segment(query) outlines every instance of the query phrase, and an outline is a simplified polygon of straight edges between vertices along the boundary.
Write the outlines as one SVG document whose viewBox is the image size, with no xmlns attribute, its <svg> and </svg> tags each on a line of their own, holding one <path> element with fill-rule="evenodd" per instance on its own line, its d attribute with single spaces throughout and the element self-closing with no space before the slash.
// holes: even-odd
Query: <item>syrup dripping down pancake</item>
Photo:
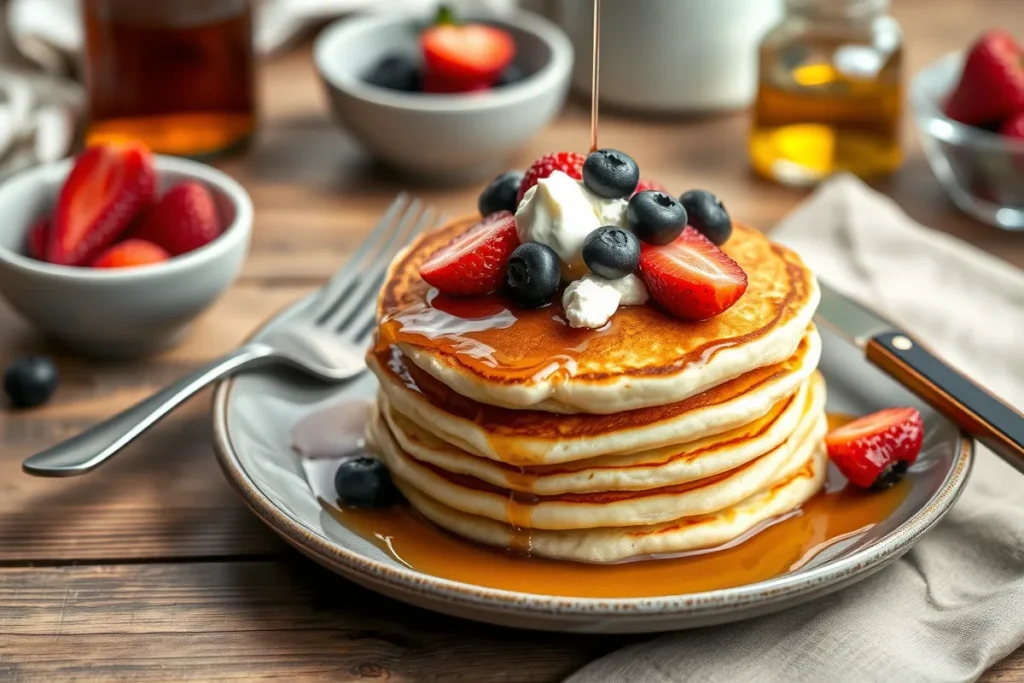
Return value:
<svg viewBox="0 0 1024 683">
<path fill-rule="evenodd" d="M 816 280 L 794 252 L 772 242 L 755 229 L 738 224 L 723 250 L 738 262 L 748 275 L 748 289 L 735 305 L 714 318 L 700 322 L 684 321 L 665 314 L 652 304 L 622 307 L 601 330 L 573 329 L 567 323 L 558 297 L 551 305 L 538 309 L 522 309 L 499 294 L 474 298 L 454 298 L 440 295 L 419 277 L 418 267 L 437 249 L 469 227 L 470 219 L 455 222 L 419 237 L 394 260 L 378 302 L 377 353 L 396 346 L 410 362 L 456 392 L 477 401 L 503 407 L 563 413 L 613 413 L 681 401 L 759 367 L 782 362 L 796 352 L 821 297 Z"/>
</svg>

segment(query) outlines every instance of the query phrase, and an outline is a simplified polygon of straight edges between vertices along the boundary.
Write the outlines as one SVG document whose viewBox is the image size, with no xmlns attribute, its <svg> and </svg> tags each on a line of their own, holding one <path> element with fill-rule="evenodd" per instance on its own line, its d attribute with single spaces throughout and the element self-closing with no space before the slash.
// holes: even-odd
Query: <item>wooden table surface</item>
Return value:
<svg viewBox="0 0 1024 683">
<path fill-rule="evenodd" d="M 529 682 L 554 681 L 625 641 L 619 638 L 551 635 L 487 627 L 425 612 L 373 595 L 325 572 L 289 549 L 252 515 L 222 477 L 212 454 L 209 393 L 192 402 L 111 463 L 87 477 L 61 480 L 31 478 L 19 470 L 23 458 L 130 404 L 199 363 L 233 347 L 271 314 L 317 286 L 353 249 L 397 191 L 409 189 L 453 212 L 472 210 L 479 187 L 448 189 L 414 186 L 377 168 L 351 138 L 332 127 L 309 58 L 308 43 L 263 64 L 261 78 L 263 123 L 252 151 L 219 164 L 246 185 L 257 207 L 253 252 L 238 283 L 200 320 L 180 347 L 146 362 L 100 363 L 65 354 L 0 305 L 0 363 L 24 353 L 49 353 L 57 358 L 64 381 L 52 404 L 27 413 L 0 412 L 0 679 L 17 681 L 72 679 L 121 680 L 306 678 L 311 680 Z M 647 174 L 675 188 L 709 187 L 720 194 L 738 218 L 768 228 L 808 194 L 759 181 L 750 173 L 745 154 L 746 113 L 707 118 L 640 120 L 607 114 L 602 119 L 602 144 L 630 150 Z M 896 0 L 894 12 L 905 28 L 910 71 L 955 48 L 987 26 L 1003 26 L 1024 37 L 1024 16 L 1015 0 Z M 957 213 L 930 174 L 906 116 L 907 164 L 894 176 L 876 184 L 921 222 L 958 236 L 1019 266 L 1024 266 L 1024 237 L 986 227 Z M 586 107 L 575 103 L 510 163 L 521 167 L 543 152 L 565 148 L 585 149 L 589 141 Z M 985 681 L 1024 681 L 1023 649 L 990 670 Z"/>
</svg>

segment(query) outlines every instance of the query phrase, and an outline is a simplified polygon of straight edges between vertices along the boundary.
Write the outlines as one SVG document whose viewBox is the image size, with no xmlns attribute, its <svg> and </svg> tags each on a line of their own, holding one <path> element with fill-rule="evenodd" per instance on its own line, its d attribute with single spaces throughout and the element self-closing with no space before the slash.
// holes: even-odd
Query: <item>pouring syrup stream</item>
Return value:
<svg viewBox="0 0 1024 683">
<path fill-rule="evenodd" d="M 594 12 L 592 46 L 592 73 L 591 102 L 591 139 L 590 154 L 598 150 L 598 117 L 599 83 L 600 23 L 601 0 L 594 0 Z"/>
</svg>

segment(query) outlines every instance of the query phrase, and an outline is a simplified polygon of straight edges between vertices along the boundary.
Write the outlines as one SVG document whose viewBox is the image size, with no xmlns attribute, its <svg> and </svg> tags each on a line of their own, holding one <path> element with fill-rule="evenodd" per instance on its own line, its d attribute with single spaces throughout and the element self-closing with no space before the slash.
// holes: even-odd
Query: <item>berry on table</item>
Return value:
<svg viewBox="0 0 1024 683">
<path fill-rule="evenodd" d="M 387 507 L 399 501 L 400 494 L 383 462 L 373 457 L 362 455 L 347 458 L 341 462 L 335 474 L 335 487 L 339 500 L 342 504 L 354 507 Z"/>
<path fill-rule="evenodd" d="M 13 407 L 20 408 L 32 408 L 46 403 L 57 389 L 59 382 L 59 373 L 54 363 L 48 358 L 40 356 L 32 356 L 14 360 L 5 370 L 3 380 L 3 389 Z"/>
<path fill-rule="evenodd" d="M 628 202 L 626 214 L 629 225 L 635 235 L 645 243 L 658 246 L 670 243 L 677 239 L 682 233 L 687 224 L 688 217 L 685 208 L 674 198 L 668 194 L 656 191 L 646 191 L 634 195 Z"/>
<path fill-rule="evenodd" d="M 582 168 L 586 159 L 583 155 L 573 152 L 560 152 L 546 155 L 536 160 L 526 172 L 520 186 L 516 201 L 520 203 L 528 190 L 536 185 L 539 180 L 549 177 L 556 171 L 561 171 L 572 178 L 578 180 L 582 180 Z"/>
<path fill-rule="evenodd" d="M 478 200 L 478 208 L 481 215 L 486 216 L 499 211 L 508 211 L 514 213 L 518 207 L 517 200 L 518 193 L 524 174 L 519 171 L 511 171 L 500 175 L 493 180 L 481 194 Z"/>
<path fill-rule="evenodd" d="M 604 198 L 613 199 L 631 197 L 639 182 L 640 174 L 638 165 L 631 157 L 620 151 L 613 149 L 601 149 L 588 155 L 582 167 L 582 175 L 585 186 L 593 193 Z"/>
<path fill-rule="evenodd" d="M 701 233 L 716 245 L 720 246 L 727 242 L 732 233 L 732 223 L 731 218 L 721 201 L 713 194 L 705 190 L 690 190 L 682 195 L 679 200 L 686 211 L 688 219 L 688 224 Z"/>
<path fill-rule="evenodd" d="M 583 242 L 582 257 L 589 270 L 596 275 L 607 280 L 614 280 L 622 278 L 631 273 L 638 267 L 640 259 L 640 243 L 634 234 L 616 226 L 604 226 L 590 233 Z"/>
<path fill-rule="evenodd" d="M 434 253 L 420 268 L 420 276 L 429 284 L 437 288 L 441 293 L 453 296 L 482 296 L 498 290 L 502 284 L 510 254 L 520 244 L 514 215 L 507 211 L 499 211 L 483 218 L 451 242 Z"/>
<path fill-rule="evenodd" d="M 537 308 L 549 302 L 557 290 L 561 280 L 560 262 L 556 253 L 549 246 L 536 242 L 527 242 L 517 247 L 509 258 L 506 271 L 505 284 L 513 299 L 520 305 L 526 308 Z"/>
<path fill-rule="evenodd" d="M 878 490 L 890 487 L 899 481 L 908 469 L 917 459 L 923 443 L 924 427 L 919 410 L 907 407 L 883 409 L 834 429 L 826 435 L 825 443 L 829 457 L 839 470 L 853 484 L 861 488 Z"/>
</svg>

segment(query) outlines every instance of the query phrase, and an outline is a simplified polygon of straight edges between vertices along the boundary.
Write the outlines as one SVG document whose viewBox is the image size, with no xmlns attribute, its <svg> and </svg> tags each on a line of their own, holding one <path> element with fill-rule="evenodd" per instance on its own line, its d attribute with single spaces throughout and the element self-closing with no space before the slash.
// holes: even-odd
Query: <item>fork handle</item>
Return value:
<svg viewBox="0 0 1024 683">
<path fill-rule="evenodd" d="M 261 344 L 245 345 L 210 363 L 127 409 L 73 437 L 29 457 L 22 464 L 23 471 L 31 475 L 47 477 L 68 477 L 88 473 L 119 452 L 139 436 L 192 396 L 219 379 L 235 372 L 268 362 L 276 354 L 271 347 Z"/>
</svg>

